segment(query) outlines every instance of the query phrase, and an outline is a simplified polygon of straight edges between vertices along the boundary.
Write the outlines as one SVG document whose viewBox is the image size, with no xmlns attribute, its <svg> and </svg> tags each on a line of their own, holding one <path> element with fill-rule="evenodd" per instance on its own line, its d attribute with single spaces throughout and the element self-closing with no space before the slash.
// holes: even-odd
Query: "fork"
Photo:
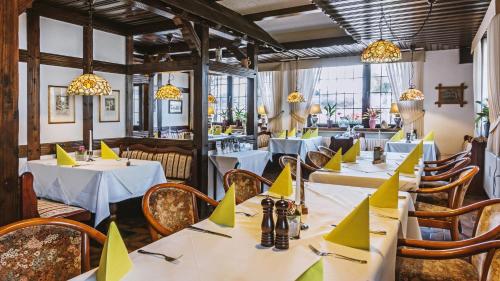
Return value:
<svg viewBox="0 0 500 281">
<path fill-rule="evenodd" d="M 252 214 L 245 212 L 241 211 L 237 211 L 234 213 L 239 214 L 241 214 L 246 216 L 247 217 L 253 217 L 257 215 L 257 213 Z"/>
<path fill-rule="evenodd" d="M 183 256 L 183 255 L 178 256 L 180 257 L 175 258 L 165 255 L 161 253 L 151 252 L 140 249 L 136 252 L 143 254 L 150 255 L 160 256 L 164 258 L 167 262 L 176 263 L 179 261 L 177 260 Z"/>
<path fill-rule="evenodd" d="M 313 246 L 310 244 L 309 243 L 309 247 L 316 255 L 321 256 L 333 256 L 337 258 L 346 260 L 359 263 L 361 264 L 365 264 L 368 262 L 365 260 L 357 259 L 345 256 L 342 255 L 329 252 L 324 252 L 317 249 Z"/>
</svg>

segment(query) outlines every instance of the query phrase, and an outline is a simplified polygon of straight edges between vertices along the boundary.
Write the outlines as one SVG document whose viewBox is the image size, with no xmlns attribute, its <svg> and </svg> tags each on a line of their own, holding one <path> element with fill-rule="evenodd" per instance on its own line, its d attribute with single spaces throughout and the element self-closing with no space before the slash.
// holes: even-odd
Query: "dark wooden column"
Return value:
<svg viewBox="0 0 500 281">
<path fill-rule="evenodd" d="M 194 67 L 193 77 L 194 81 L 194 102 L 193 119 L 194 143 L 197 149 L 198 156 L 197 177 L 197 189 L 208 195 L 208 87 L 208 72 L 209 50 L 209 27 L 205 25 L 196 24 L 195 29 L 197 36 L 200 38 L 201 44 L 200 56 L 197 56 L 196 63 Z"/>
<path fill-rule="evenodd" d="M 146 95 L 145 100 L 147 99 L 147 113 L 148 117 L 147 119 L 148 135 L 149 137 L 153 137 L 154 125 L 154 93 L 155 89 L 154 84 L 154 78 L 155 74 L 150 74 L 149 77 L 148 82 L 149 86 L 148 87 L 148 91 L 144 93 Z"/>
<path fill-rule="evenodd" d="M 18 98 L 19 94 L 18 71 L 19 54 L 18 37 L 19 24 L 18 19 L 18 1 L 4 1 L 0 6 L 0 75 L 1 79 L 0 88 L 0 194 L 0 225 L 4 225 L 19 219 L 19 208 L 20 196 L 18 184 L 18 167 L 19 163 L 18 154 L 18 132 L 19 128 L 18 111 Z"/>
<path fill-rule="evenodd" d="M 371 71 L 370 64 L 364 64 L 363 67 L 363 75 L 362 96 L 362 113 L 366 112 L 367 110 L 370 106 L 370 100 L 371 78 Z M 364 127 L 369 127 L 369 120 L 367 119 L 362 119 L 362 123 Z"/>
<path fill-rule="evenodd" d="M 229 123 L 229 124 L 233 124 L 234 120 L 233 119 L 233 92 L 234 94 L 233 87 L 233 76 L 228 75 L 227 78 L 227 119 Z"/>
<path fill-rule="evenodd" d="M 133 131 L 133 74 L 126 74 L 126 94 L 125 99 L 126 109 L 125 113 L 126 127 L 126 136 L 131 136 Z M 126 65 L 128 66 L 133 64 L 133 36 L 130 35 L 126 37 Z"/>
<path fill-rule="evenodd" d="M 247 122 L 246 126 L 248 135 L 253 135 L 256 141 L 257 137 L 257 126 L 258 124 L 256 108 L 257 92 L 257 76 L 252 78 L 247 78 Z M 247 44 L 247 54 L 251 62 L 250 67 L 257 72 L 258 70 L 258 46 L 253 44 Z M 255 141 L 254 148 L 256 148 L 257 142 Z"/>
<path fill-rule="evenodd" d="M 27 65 L 27 156 L 28 160 L 33 160 L 40 159 L 41 152 L 40 139 L 40 15 L 35 9 L 27 9 L 27 50 L 28 54 Z"/>
<path fill-rule="evenodd" d="M 147 83 L 146 84 L 142 84 L 142 90 L 141 94 L 142 104 L 142 112 L 141 110 L 142 121 L 141 125 L 143 131 L 149 131 L 149 91 L 150 85 L 151 84 Z M 148 80 L 149 82 L 149 77 Z"/>
<path fill-rule="evenodd" d="M 93 28 L 89 25 L 85 25 L 83 28 L 83 73 L 91 73 L 93 70 Z M 93 129 L 93 96 L 82 96 L 83 104 L 83 140 L 84 146 L 89 147 L 89 131 Z"/>
<path fill-rule="evenodd" d="M 156 101 L 157 120 L 157 124 L 158 132 L 159 130 L 161 135 L 162 127 L 162 101 L 163 100 L 159 99 L 157 100 Z M 157 84 L 158 90 L 162 85 L 162 75 L 163 74 L 159 73 L 157 75 Z M 158 136 L 161 137 L 161 136 L 162 135 Z"/>
</svg>

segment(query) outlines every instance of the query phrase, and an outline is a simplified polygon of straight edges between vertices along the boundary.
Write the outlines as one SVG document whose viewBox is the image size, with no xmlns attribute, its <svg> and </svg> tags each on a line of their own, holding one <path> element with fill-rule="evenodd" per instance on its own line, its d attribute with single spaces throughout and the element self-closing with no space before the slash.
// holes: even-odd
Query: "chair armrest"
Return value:
<svg viewBox="0 0 500 281">
<path fill-rule="evenodd" d="M 465 214 L 482 209 L 487 206 L 495 204 L 500 204 L 500 198 L 491 199 L 482 201 L 472 204 L 455 209 L 451 209 L 450 211 L 409 211 L 408 214 L 409 216 L 421 218 L 436 218 L 453 217 Z"/>
<path fill-rule="evenodd" d="M 466 151 L 462 151 L 450 156 L 450 157 L 444 159 L 432 161 L 424 161 L 424 164 L 427 165 L 437 165 L 444 164 L 444 163 L 452 161 L 459 157 L 459 156 L 468 154 L 468 152 Z"/>
<path fill-rule="evenodd" d="M 406 247 L 426 249 L 450 249 L 463 247 L 480 243 L 490 241 L 499 237 L 500 231 L 500 226 L 498 226 L 493 229 L 478 236 L 458 241 L 432 241 L 426 240 L 404 239 L 398 239 L 398 247 Z"/>
<path fill-rule="evenodd" d="M 484 242 L 472 245 L 456 248 L 451 249 L 435 250 L 416 249 L 408 248 L 399 248 L 397 251 L 397 256 L 402 257 L 422 259 L 450 259 L 468 257 L 478 254 L 495 250 L 500 248 L 500 240 L 494 240 L 492 241 Z"/>
</svg>

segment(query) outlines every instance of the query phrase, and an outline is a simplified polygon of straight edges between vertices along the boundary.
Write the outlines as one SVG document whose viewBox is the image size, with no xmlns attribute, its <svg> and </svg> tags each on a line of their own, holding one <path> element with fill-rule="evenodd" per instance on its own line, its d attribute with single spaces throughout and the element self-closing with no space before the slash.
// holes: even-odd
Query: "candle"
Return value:
<svg viewBox="0 0 500 281">
<path fill-rule="evenodd" d="M 92 130 L 89 130 L 89 151 L 92 151 Z"/>
<path fill-rule="evenodd" d="M 301 168 L 300 155 L 297 155 L 297 160 L 296 181 L 295 200 L 295 204 L 298 205 L 300 204 L 301 198 L 301 193 L 300 195 L 301 187 Z"/>
</svg>

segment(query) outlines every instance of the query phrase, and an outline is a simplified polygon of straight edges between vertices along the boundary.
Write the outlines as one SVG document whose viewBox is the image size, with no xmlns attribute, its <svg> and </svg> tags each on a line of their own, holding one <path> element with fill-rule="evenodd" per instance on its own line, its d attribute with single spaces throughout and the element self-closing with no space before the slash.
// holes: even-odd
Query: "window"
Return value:
<svg viewBox="0 0 500 281">
<path fill-rule="evenodd" d="M 393 116 L 389 113 L 392 101 L 394 103 L 391 87 L 388 76 L 387 72 L 387 68 L 386 64 L 371 64 L 371 70 L 370 93 L 370 107 L 375 109 L 380 110 L 381 114 L 377 122 L 379 125 L 384 119 L 388 124 L 392 123 Z"/>
<path fill-rule="evenodd" d="M 141 105 L 142 107 L 141 98 L 141 85 L 134 85 L 133 88 L 133 126 L 140 126 L 141 120 Z"/>
<path fill-rule="evenodd" d="M 223 116 L 228 113 L 227 112 L 227 76 L 215 75 L 209 74 L 209 80 L 210 84 L 209 89 L 211 90 L 208 92 L 216 97 L 216 103 L 211 105 L 214 109 L 215 114 L 213 122 L 222 122 L 224 118 Z"/>
<path fill-rule="evenodd" d="M 237 109 L 242 109 L 246 110 L 247 106 L 246 107 L 247 97 L 247 78 L 243 77 L 234 76 L 232 77 L 233 81 L 233 97 L 232 104 L 233 112 Z"/>
<path fill-rule="evenodd" d="M 342 118 L 347 118 L 353 123 L 361 123 L 362 105 L 363 66 L 364 65 L 350 65 L 352 66 L 331 67 L 323 68 L 313 99 L 313 104 L 320 104 L 322 110 L 328 104 L 332 105 L 337 104 L 337 113 L 331 118 L 336 124 Z M 326 114 L 319 114 L 319 123 L 323 124 L 327 123 L 327 118 Z"/>
</svg>

